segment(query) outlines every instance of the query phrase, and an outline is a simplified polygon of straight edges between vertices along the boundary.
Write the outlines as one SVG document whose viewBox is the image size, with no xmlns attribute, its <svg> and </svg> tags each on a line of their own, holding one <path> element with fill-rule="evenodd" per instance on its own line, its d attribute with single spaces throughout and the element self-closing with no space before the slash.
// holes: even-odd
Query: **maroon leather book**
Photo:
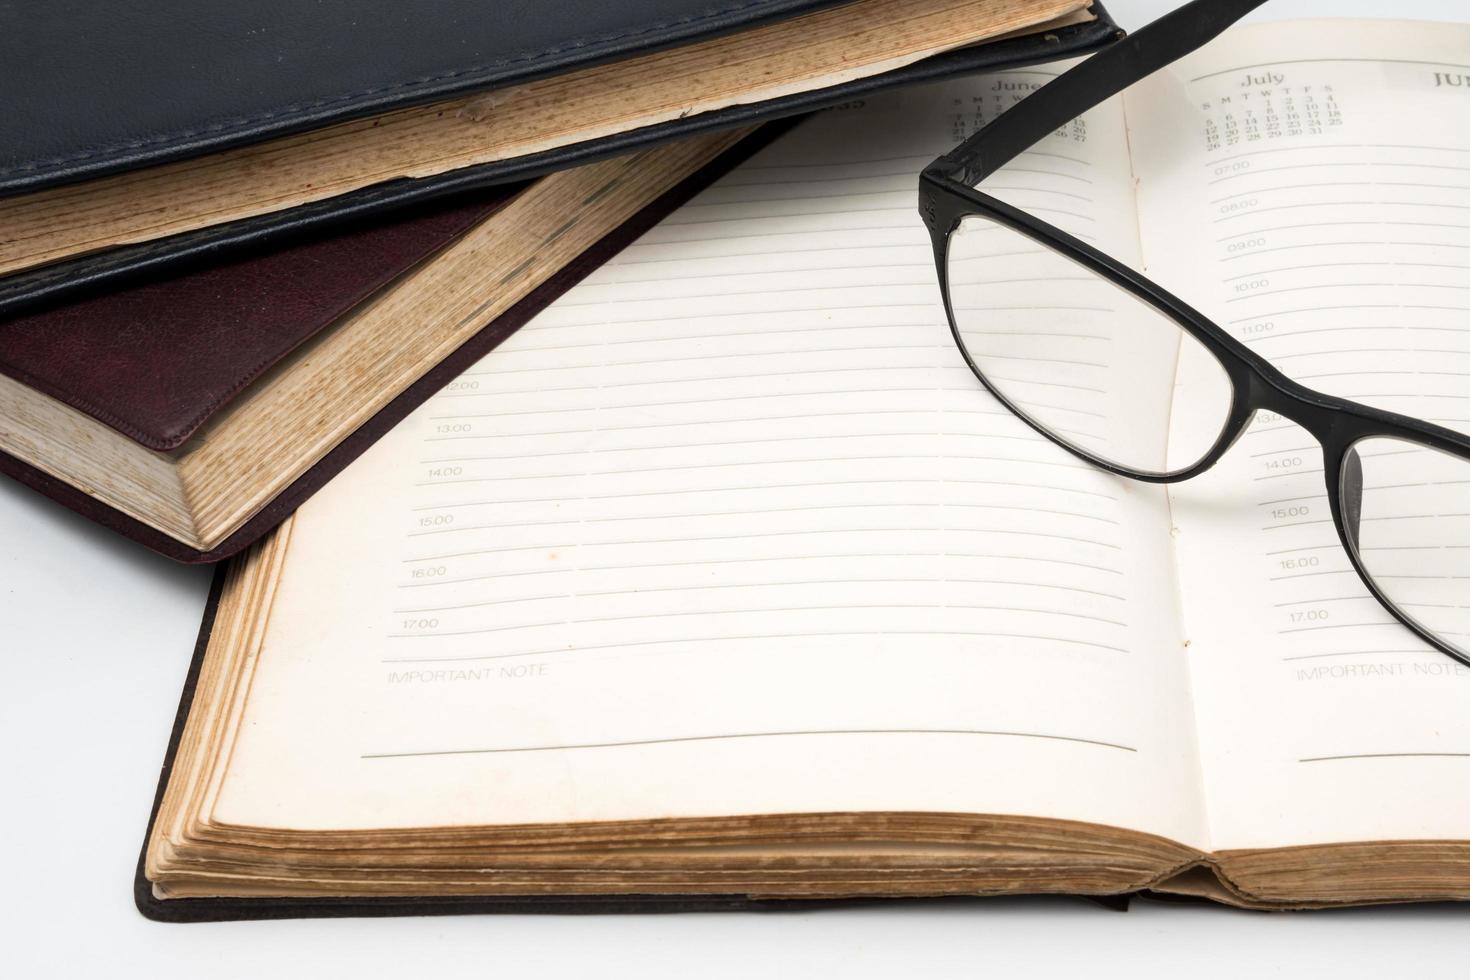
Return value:
<svg viewBox="0 0 1470 980">
<path fill-rule="evenodd" d="M 267 370 L 374 292 L 450 243 L 513 197 L 517 188 L 497 187 L 473 192 L 402 214 L 141 284 L 0 322 L 0 372 L 101 422 L 147 448 L 163 452 L 177 449 Z M 771 137 L 764 129 L 671 189 L 526 296 L 399 395 L 212 550 L 198 551 L 11 455 L 0 452 L 0 471 L 86 516 L 172 559 L 193 563 L 217 561 L 234 554 L 270 530 L 390 428 L 574 284 Z"/>
</svg>

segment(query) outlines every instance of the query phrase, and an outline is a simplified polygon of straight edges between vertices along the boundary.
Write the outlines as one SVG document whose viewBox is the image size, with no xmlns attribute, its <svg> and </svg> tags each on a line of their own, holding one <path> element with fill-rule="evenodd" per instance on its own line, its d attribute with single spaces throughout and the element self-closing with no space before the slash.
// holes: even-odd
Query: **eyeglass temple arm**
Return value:
<svg viewBox="0 0 1470 980">
<path fill-rule="evenodd" d="M 1086 60 L 1024 99 L 1022 104 L 1006 112 L 927 168 L 925 172 L 942 174 L 973 187 L 1053 131 L 1136 82 L 1206 44 L 1266 0 L 1193 0 Z"/>
</svg>

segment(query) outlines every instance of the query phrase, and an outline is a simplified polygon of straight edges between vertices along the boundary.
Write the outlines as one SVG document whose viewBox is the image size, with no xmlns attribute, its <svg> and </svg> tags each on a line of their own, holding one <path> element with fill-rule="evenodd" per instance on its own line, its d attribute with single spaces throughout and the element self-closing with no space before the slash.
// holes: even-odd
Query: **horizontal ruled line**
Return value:
<svg viewBox="0 0 1470 980">
<path fill-rule="evenodd" d="M 1277 630 L 1278 634 L 1291 634 L 1309 632 L 1350 629 L 1356 629 L 1372 627 L 1398 627 L 1398 622 L 1386 619 L 1381 621 L 1340 624 L 1324 624 L 1305 627 L 1298 627 Z"/>
<path fill-rule="evenodd" d="M 1012 561 L 1074 568 L 1121 577 L 1123 573 L 1118 569 L 1084 561 L 1015 554 L 922 551 L 873 553 L 829 553 L 705 559 L 689 561 L 663 561 L 598 565 L 581 564 L 574 568 L 541 569 L 516 571 L 498 571 L 486 574 L 449 579 L 439 578 L 424 581 L 399 583 L 396 588 L 420 588 L 499 579 L 594 572 L 614 572 L 647 569 L 704 568 L 723 566 L 810 561 L 885 561 L 911 559 L 921 561 Z"/>
<path fill-rule="evenodd" d="M 690 636 L 665 639 L 594 645 L 564 646 L 525 652 L 442 657 L 384 658 L 380 663 L 435 663 L 472 662 L 618 649 L 625 649 L 685 643 L 706 644 L 722 641 L 840 638 L 853 637 L 940 636 L 994 639 L 1021 639 L 1101 649 L 1126 654 L 1128 650 L 1090 641 L 1039 634 L 985 631 L 935 630 L 903 630 L 883 629 L 864 631 L 857 630 L 744 634 L 723 633 L 710 636 Z"/>
<path fill-rule="evenodd" d="M 1298 759 L 1302 763 L 1309 763 L 1337 761 L 1401 758 L 1461 758 L 1470 759 L 1470 752 L 1398 752 L 1396 753 L 1367 753 L 1309 757 Z"/>
<path fill-rule="evenodd" d="M 662 621 L 679 618 L 811 612 L 843 612 L 865 610 L 927 610 L 940 611 L 950 609 L 1021 613 L 1078 619 L 1123 628 L 1129 624 L 1098 615 L 1073 611 L 990 604 L 865 602 L 857 604 L 819 604 L 804 606 L 755 607 L 725 609 L 665 610 L 624 615 L 553 620 L 429 632 L 402 632 L 385 634 L 391 639 L 431 639 L 478 635 L 561 626 L 585 627 L 614 622 L 647 621 Z M 1089 641 L 1076 641 L 1062 637 L 1050 637 L 1062 642 L 1082 642 L 1121 653 L 1127 653 L 1127 649 Z"/>
<path fill-rule="evenodd" d="M 559 745 L 412 751 L 362 754 L 361 759 L 380 759 L 439 756 L 598 749 L 740 739 L 817 736 L 876 735 L 952 735 L 1004 737 L 1049 740 L 1088 745 L 1135 753 L 1137 749 L 1123 744 L 1085 738 L 1037 733 L 967 729 L 889 728 L 885 729 L 821 729 L 751 732 L 688 736 Z"/>
<path fill-rule="evenodd" d="M 1462 153 L 1470 153 L 1469 148 L 1423 145 L 1383 143 L 1354 143 L 1352 144 L 1320 144 L 1300 146 L 1286 146 L 1270 147 L 1238 153 L 1230 156 L 1212 159 L 1203 165 L 1208 169 L 1222 163 L 1240 159 L 1270 154 L 1290 152 L 1328 152 L 1341 150 L 1386 149 L 1417 151 Z M 1240 68 L 1218 74 L 1227 74 Z"/>
<path fill-rule="evenodd" d="M 417 487 L 541 480 L 589 479 L 605 477 L 630 476 L 749 467 L 781 467 L 822 463 L 892 462 L 989 462 L 1004 461 L 988 456 L 967 456 L 939 453 L 911 453 L 878 455 L 805 456 L 789 458 L 723 461 L 662 466 L 652 465 L 623 469 L 594 470 L 587 469 L 570 472 L 433 480 L 416 483 Z M 1034 437 L 993 435 L 975 438 L 998 439 L 1031 442 Z M 912 438 L 916 435 L 929 436 L 935 433 L 907 434 L 896 432 L 895 436 Z M 918 478 L 915 482 L 944 482 L 943 478 Z M 1038 461 L 1042 465 L 1059 465 L 1065 468 L 1073 468 L 1066 464 Z M 424 462 L 437 464 L 444 461 L 432 460 Z M 1032 462 L 1019 460 L 1009 462 Z"/>
<path fill-rule="evenodd" d="M 1356 262 L 1335 262 L 1313 263 L 1289 267 L 1260 269 L 1244 274 L 1223 279 L 1225 283 L 1249 278 L 1291 272 L 1335 268 L 1383 268 L 1406 269 L 1446 269 L 1460 271 L 1470 271 L 1470 265 L 1447 263 L 1429 263 L 1409 261 L 1360 261 Z M 1365 285 L 1358 283 L 1345 283 L 1340 285 Z M 1252 295 L 1267 295 L 1264 293 L 1256 293 Z"/>
<path fill-rule="evenodd" d="M 798 413 L 777 415 L 743 416 L 670 422 L 619 424 L 604 427 L 598 431 L 610 434 L 626 432 L 691 428 L 711 428 L 760 422 L 788 422 L 838 418 L 897 416 L 920 416 L 942 422 L 968 418 L 998 418 L 1014 424 L 1018 428 L 1024 428 L 1024 423 L 1008 409 L 958 408 L 933 407 L 916 409 L 879 409 Z M 584 433 L 588 430 L 584 427 L 567 430 L 525 432 L 462 433 L 445 436 L 428 436 L 424 442 L 440 442 L 495 438 L 499 439 L 549 435 Z M 573 449 L 532 454 L 516 453 L 484 458 L 523 459 L 575 454 L 585 450 Z M 599 448 L 587 452 L 625 452 L 623 446 L 611 449 Z M 468 416 L 441 416 L 436 418 L 445 419 L 462 418 Z M 946 435 L 957 434 L 952 430 L 936 433 Z M 654 447 L 626 447 L 629 449 Z"/>
<path fill-rule="evenodd" d="M 1324 188 L 1345 187 L 1398 187 L 1441 190 L 1461 190 L 1470 191 L 1470 184 L 1439 184 L 1419 182 L 1389 181 L 1370 181 L 1328 181 L 1313 183 L 1282 185 L 1255 189 L 1232 194 L 1210 201 L 1210 205 L 1217 205 L 1238 197 L 1295 190 L 1316 190 Z M 1348 202 L 1352 203 L 1383 203 L 1381 202 Z M 1376 242 L 1364 244 L 1381 244 Z M 1215 164 L 1221 161 L 1211 161 Z"/>
<path fill-rule="evenodd" d="M 728 381 L 757 380 L 770 380 L 774 377 L 770 371 L 740 374 L 654 379 L 641 378 L 635 381 L 615 382 L 594 382 L 588 384 L 486 392 L 446 392 L 435 397 L 442 399 L 497 397 L 523 397 L 528 394 L 575 391 L 597 391 L 665 385 L 705 384 Z M 801 377 L 870 372 L 882 373 L 891 370 L 891 366 L 873 365 L 864 366 L 802 370 Z M 912 369 L 948 373 L 968 373 L 969 369 L 961 365 L 906 365 Z M 776 393 L 767 392 L 766 398 Z"/>
<path fill-rule="evenodd" d="M 925 344 L 850 346 L 846 347 L 806 348 L 791 347 L 768 351 L 743 351 L 719 354 L 702 353 L 688 356 L 652 358 L 641 360 L 608 360 L 586 364 L 560 365 L 521 368 L 504 366 L 464 372 L 463 377 L 495 377 L 565 371 L 606 370 L 619 368 L 688 363 L 698 363 L 739 358 L 757 358 L 783 356 L 822 355 L 853 353 L 881 353 L 947 350 L 951 343 L 936 342 Z"/>
<path fill-rule="evenodd" d="M 622 494 L 584 495 L 591 499 L 612 499 L 624 497 L 651 496 L 690 493 L 747 491 L 796 487 L 869 485 L 887 483 L 906 483 L 963 482 L 925 477 L 900 478 L 895 477 L 866 480 L 846 480 L 796 484 L 762 484 L 735 486 L 697 487 L 676 490 L 637 492 Z M 1097 472 L 1095 468 L 1083 463 L 1001 457 L 985 455 L 965 456 L 946 454 L 944 458 L 950 461 L 962 461 L 1034 465 L 1083 472 Z M 421 482 L 415 486 L 423 487 L 494 483 L 496 477 L 434 480 Z M 543 477 L 549 479 L 582 478 L 599 474 L 578 473 Z M 917 458 L 932 459 L 932 454 L 923 454 Z"/>
<path fill-rule="evenodd" d="M 1113 502 L 1118 500 L 1115 496 L 1099 491 L 1020 481 L 974 480 L 959 480 L 947 478 L 940 480 L 919 480 L 914 482 L 941 482 L 948 485 L 986 487 L 1003 487 L 1047 491 L 1085 495 Z M 545 498 L 535 497 L 505 500 L 471 501 L 454 501 L 415 507 L 410 512 L 420 512 L 473 507 L 501 506 L 506 504 L 545 503 Z M 811 483 L 778 485 L 776 489 L 811 488 L 832 485 L 825 480 Z M 896 501 L 885 505 L 894 507 L 931 506 L 932 501 Z M 578 500 L 620 499 L 629 495 L 623 494 L 579 496 Z M 757 508 L 744 513 L 766 513 Z"/>
<path fill-rule="evenodd" d="M 712 541 L 749 541 L 765 539 L 838 534 L 880 534 L 913 533 L 921 529 L 905 526 L 886 528 L 839 528 L 780 531 L 762 531 L 730 535 L 704 535 L 655 539 L 638 539 L 599 541 L 576 539 L 559 542 L 542 542 L 521 546 L 476 550 L 402 559 L 402 564 L 523 551 L 576 548 L 581 549 L 667 544 L 696 543 Z M 949 526 L 935 531 L 950 534 L 991 534 L 1041 538 L 1121 551 L 1121 544 L 1050 532 L 988 527 L 961 527 Z"/>
<path fill-rule="evenodd" d="M 768 401 L 774 398 L 812 398 L 848 395 L 864 395 L 890 393 L 911 394 L 930 394 L 943 391 L 974 394 L 993 404 L 984 388 L 977 381 L 972 384 L 957 386 L 934 385 L 926 386 L 900 386 L 824 389 L 801 392 L 792 391 L 776 393 L 766 392 L 744 395 L 714 395 L 701 392 L 699 397 L 657 401 L 557 409 L 467 413 L 430 416 L 432 420 L 442 420 L 552 415 L 605 412 L 759 400 Z M 1076 413 L 1101 418 L 1102 414 L 1078 409 Z M 532 436 L 545 433 L 527 433 Z"/>
<path fill-rule="evenodd" d="M 1470 231 L 1470 225 L 1458 223 L 1430 222 L 1386 218 L 1322 222 L 1313 222 L 1311 228 L 1354 226 L 1388 226 L 1437 228 Z M 1276 226 L 1239 232 L 1216 239 L 1217 244 L 1283 231 L 1298 231 L 1302 229 L 1302 225 L 1289 225 L 1287 226 Z"/>
<path fill-rule="evenodd" d="M 1300 170 L 1311 170 L 1319 172 L 1324 168 L 1373 167 L 1393 167 L 1417 169 L 1445 170 L 1459 172 L 1470 172 L 1470 167 L 1451 165 L 1443 165 L 1386 161 L 1348 162 L 1333 161 L 1321 163 L 1293 165 L 1247 170 L 1221 177 L 1207 182 L 1212 186 L 1223 182 L 1261 174 Z"/>
<path fill-rule="evenodd" d="M 916 576 L 909 578 L 832 578 L 769 580 L 750 582 L 727 582 L 699 585 L 684 585 L 611 590 L 571 590 L 527 596 L 523 595 L 455 604 L 393 609 L 393 614 L 400 615 L 461 610 L 524 602 L 535 602 L 561 599 L 604 598 L 623 596 L 677 592 L 781 588 L 800 588 L 808 586 L 879 585 L 988 585 L 1006 587 L 1043 589 L 1112 600 L 1119 602 L 1126 601 L 1122 595 L 1062 584 L 999 579 L 983 579 L 943 576 Z"/>
<path fill-rule="evenodd" d="M 669 521 L 762 515 L 808 513 L 831 513 L 835 511 L 901 509 L 915 505 L 934 512 L 950 509 L 1000 511 L 1028 514 L 1042 514 L 1097 522 L 1117 527 L 1121 523 L 1114 518 L 1065 510 L 1016 505 L 971 503 L 927 502 L 921 505 L 891 504 L 856 504 L 830 503 L 820 506 L 767 508 L 754 508 L 732 511 L 673 513 L 595 518 L 596 523 L 621 523 L 633 521 Z M 469 531 L 508 530 L 535 527 L 576 526 L 586 523 L 586 518 L 572 517 L 557 520 L 449 526 L 409 532 L 408 537 L 422 537 Z M 935 530 L 951 530 L 947 526 Z M 915 527 L 915 532 L 926 529 Z"/>
</svg>

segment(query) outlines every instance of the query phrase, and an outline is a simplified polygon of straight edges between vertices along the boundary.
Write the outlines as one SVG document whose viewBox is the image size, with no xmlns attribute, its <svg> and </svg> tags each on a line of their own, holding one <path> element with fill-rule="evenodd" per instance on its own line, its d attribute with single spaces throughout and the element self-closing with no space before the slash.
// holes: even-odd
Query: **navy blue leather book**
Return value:
<svg viewBox="0 0 1470 980">
<path fill-rule="evenodd" d="M 6 92 L 6 112 L 0 115 L 0 314 L 240 249 L 269 245 L 306 230 L 473 188 L 515 181 L 690 135 L 837 104 L 880 88 L 1081 53 L 1116 36 L 1102 9 L 1086 0 L 561 0 L 443 0 L 428 8 L 402 0 L 264 0 L 246 5 L 153 0 L 118 5 L 58 0 L 41 6 L 0 3 L 0 89 Z"/>
</svg>

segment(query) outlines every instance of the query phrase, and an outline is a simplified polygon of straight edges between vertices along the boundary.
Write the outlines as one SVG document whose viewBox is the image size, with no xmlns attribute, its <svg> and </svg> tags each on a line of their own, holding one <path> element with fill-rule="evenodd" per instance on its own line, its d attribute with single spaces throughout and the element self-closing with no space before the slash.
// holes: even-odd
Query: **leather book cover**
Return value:
<svg viewBox="0 0 1470 980">
<path fill-rule="evenodd" d="M 107 424 L 147 448 L 167 452 L 179 449 L 208 419 L 277 362 L 387 284 L 449 244 L 514 197 L 522 185 L 507 185 L 432 203 L 391 220 L 363 224 L 248 256 L 0 321 L 0 372 Z"/>
<path fill-rule="evenodd" d="M 402 0 L 255 0 L 248 4 L 170 0 L 101 5 L 87 0 L 50 0 L 46 3 L 0 5 L 0 86 L 7 94 L 7 111 L 0 120 L 0 194 L 20 193 L 177 160 L 572 71 L 751 29 L 841 4 L 844 0 L 556 0 L 438 0 L 429 7 Z"/>
<path fill-rule="evenodd" d="M 136 9 L 58 0 L 21 16 L 19 8 L 0 5 L 0 82 L 15 110 L 0 119 L 0 198 L 149 166 L 708 38 L 834 5 L 841 0 L 640 0 L 636 3 L 558 0 L 554 17 L 536 0 L 500 3 L 491 19 L 476 0 L 449 0 L 436 6 L 433 21 L 414 19 L 412 32 L 403 30 L 404 9 L 390 0 L 304 4 L 272 0 L 236 8 L 169 0 L 149 0 L 146 16 L 134 16 Z M 703 113 L 528 155 L 415 179 L 395 179 L 308 204 L 17 272 L 0 279 L 0 315 L 12 314 L 177 267 L 286 241 L 302 233 L 471 190 L 516 181 L 702 133 L 804 114 L 891 88 L 1081 55 L 1114 40 L 1120 33 L 1101 4 L 1093 3 L 1094 21 L 947 52 L 859 80 Z M 262 33 L 246 29 L 255 21 L 286 34 L 287 64 L 266 59 Z M 238 64 L 253 84 L 221 83 L 213 72 L 197 78 L 198 65 Z M 157 66 L 146 76 L 129 68 L 141 61 Z"/>
<path fill-rule="evenodd" d="M 359 225 L 302 243 L 94 297 L 0 323 L 0 371 L 69 405 L 158 452 L 178 448 L 214 413 L 279 360 L 380 287 L 445 246 L 512 196 L 513 190 L 490 187 L 432 203 L 390 223 Z M 412 410 L 468 368 L 557 297 L 690 198 L 787 127 L 774 123 L 747 137 L 708 166 L 678 184 L 560 270 L 413 383 L 211 551 L 197 551 L 15 457 L 0 452 L 0 471 L 87 517 L 177 561 L 196 563 L 217 561 L 238 552 L 271 529 Z"/>
</svg>

